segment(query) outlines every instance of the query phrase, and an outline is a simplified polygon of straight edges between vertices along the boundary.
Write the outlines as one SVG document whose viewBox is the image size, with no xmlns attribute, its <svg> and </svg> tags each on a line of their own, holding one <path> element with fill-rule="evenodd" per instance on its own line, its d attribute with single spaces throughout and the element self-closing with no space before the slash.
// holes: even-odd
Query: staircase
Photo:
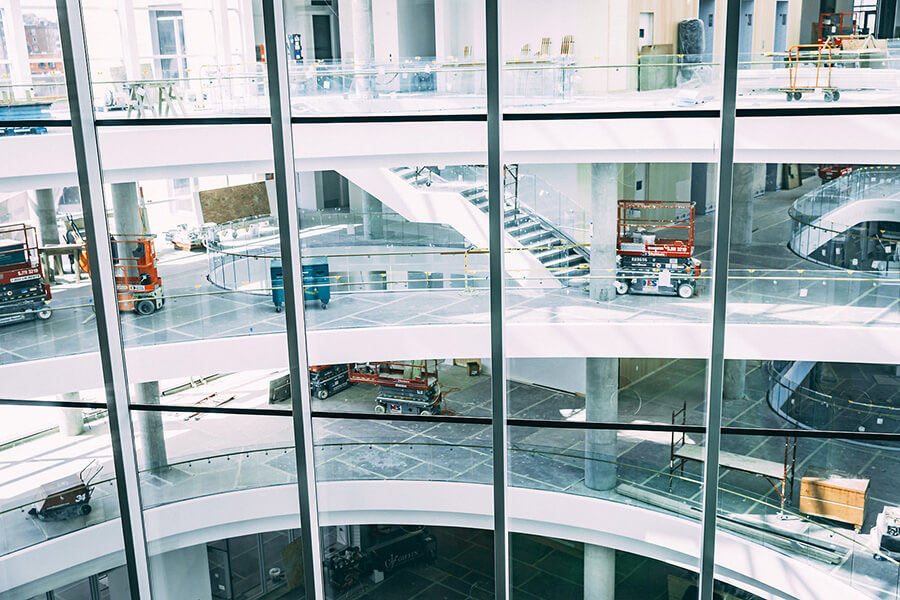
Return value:
<svg viewBox="0 0 900 600">
<path fill-rule="evenodd" d="M 504 225 L 505 233 L 510 236 L 524 248 L 564 285 L 575 286 L 583 283 L 582 279 L 589 275 L 589 252 L 587 248 L 575 246 L 575 242 L 535 212 L 517 202 L 516 195 L 507 188 L 504 201 Z M 390 170 L 413 186 L 429 186 L 434 182 L 447 183 L 427 168 L 396 167 Z M 488 193 L 484 186 L 477 185 L 459 192 L 470 204 L 487 216 L 489 210 Z"/>
</svg>

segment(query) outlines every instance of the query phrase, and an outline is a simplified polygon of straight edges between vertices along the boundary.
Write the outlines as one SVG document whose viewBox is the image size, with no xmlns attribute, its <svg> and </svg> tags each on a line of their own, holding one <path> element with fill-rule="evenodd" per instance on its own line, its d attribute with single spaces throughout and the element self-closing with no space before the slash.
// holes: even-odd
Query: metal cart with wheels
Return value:
<svg viewBox="0 0 900 600">
<path fill-rule="evenodd" d="M 36 319 L 45 320 L 50 318 L 52 313 L 49 303 L 51 297 L 50 286 L 46 282 L 41 264 L 36 232 L 35 228 L 24 224 L 0 226 L 0 325 Z"/>
<path fill-rule="evenodd" d="M 695 296 L 702 263 L 693 257 L 695 208 L 693 203 L 676 201 L 662 202 L 622 200 L 618 204 L 617 256 L 615 289 L 617 294 L 635 293 L 661 295 L 675 295 L 685 299 Z"/>
<path fill-rule="evenodd" d="M 832 84 L 833 54 L 833 47 L 827 43 L 795 45 L 789 49 L 786 60 L 788 65 L 789 82 L 787 86 L 778 90 L 786 94 L 786 101 L 800 101 L 804 94 L 813 93 L 817 90 L 823 90 L 825 102 L 837 102 L 840 98 L 840 91 Z M 815 74 L 812 78 L 812 69 L 802 69 L 802 64 L 807 64 L 815 62 Z M 810 76 L 801 78 L 801 74 Z M 801 71 L 811 71 L 805 74 Z"/>
<path fill-rule="evenodd" d="M 96 465 L 95 461 L 91 461 L 76 475 L 72 475 L 44 485 L 40 487 L 44 497 L 40 508 L 31 508 L 27 513 L 40 520 L 49 520 L 58 521 L 86 515 L 91 512 L 90 501 L 93 489 L 90 484 L 102 470 L 102 466 Z"/>
</svg>

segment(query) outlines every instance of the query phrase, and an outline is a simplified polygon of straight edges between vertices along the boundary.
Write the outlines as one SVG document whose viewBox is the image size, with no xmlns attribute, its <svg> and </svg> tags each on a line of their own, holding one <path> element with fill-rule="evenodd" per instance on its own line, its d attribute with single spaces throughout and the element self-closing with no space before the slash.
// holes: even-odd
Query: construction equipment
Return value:
<svg viewBox="0 0 900 600">
<path fill-rule="evenodd" d="M 362 363 L 350 366 L 349 381 L 353 383 L 367 383 L 380 386 L 374 409 L 376 413 L 431 415 L 441 412 L 443 398 L 437 373 L 437 361 L 427 361 Z"/>
<path fill-rule="evenodd" d="M 900 557 L 900 507 L 885 506 L 881 514 L 878 515 L 874 532 L 879 550 L 893 557 Z"/>
<path fill-rule="evenodd" d="M 83 250 L 79 253 L 78 260 L 79 267 L 83 273 L 90 275 L 90 266 L 84 237 L 81 231 L 76 224 L 74 219 L 71 214 L 67 214 L 68 229 L 66 238 L 68 242 L 81 244 Z M 71 241 L 69 238 L 69 233 L 71 233 Z"/>
<path fill-rule="evenodd" d="M 615 286 L 617 294 L 636 293 L 664 295 L 671 294 L 684 298 L 691 298 L 695 293 L 701 270 L 701 262 L 693 257 L 694 239 L 695 205 L 691 202 L 677 201 L 662 202 L 627 200 L 619 200 L 618 205 L 616 281 Z"/>
<path fill-rule="evenodd" d="M 157 270 L 157 260 L 153 240 L 155 236 L 151 234 L 115 234 L 110 236 L 113 258 L 113 265 L 117 294 L 117 298 L 120 311 L 134 311 L 142 315 L 149 315 L 164 306 L 163 286 Z"/>
<path fill-rule="evenodd" d="M 22 224 L 0 226 L 0 324 L 5 324 L 36 319 L 47 320 L 53 313 L 48 305 L 51 298 L 50 286 L 45 280 L 41 264 L 36 231 L 34 227 Z"/>
<path fill-rule="evenodd" d="M 271 283 L 272 299 L 276 312 L 280 312 L 284 309 L 285 297 L 283 277 L 283 269 L 281 259 L 272 259 L 270 265 L 270 277 Z"/>
<path fill-rule="evenodd" d="M 310 393 L 321 400 L 325 400 L 331 395 L 347 388 L 351 386 L 349 365 L 345 364 L 313 366 L 309 367 L 309 375 Z"/>
<path fill-rule="evenodd" d="M 302 275 L 304 295 L 304 301 L 315 300 L 320 300 L 322 309 L 326 309 L 331 297 L 330 275 L 327 257 L 313 257 L 303 261 L 302 268 Z"/>
<path fill-rule="evenodd" d="M 819 21 L 817 24 L 818 36 L 818 43 L 823 44 L 836 37 L 853 36 L 857 36 L 860 31 L 857 24 L 856 15 L 852 12 L 845 12 L 841 13 L 821 13 Z"/>
<path fill-rule="evenodd" d="M 41 486 L 41 490 L 44 496 L 40 509 L 34 508 L 29 509 L 28 514 L 40 520 L 51 520 L 58 521 L 89 514 L 91 510 L 90 501 L 93 489 L 90 484 L 102 470 L 102 466 L 98 465 L 92 460 L 76 475 L 71 475 L 53 482 Z"/>
<path fill-rule="evenodd" d="M 817 171 L 818 177 L 824 182 L 831 181 L 845 175 L 852 173 L 854 169 L 854 165 L 820 165 Z"/>
<path fill-rule="evenodd" d="M 778 90 L 785 93 L 787 101 L 800 101 L 804 93 L 812 93 L 819 89 L 823 90 L 825 102 L 837 102 L 840 98 L 840 91 L 832 84 L 832 73 L 834 62 L 833 52 L 834 48 L 830 43 L 820 43 L 817 44 L 793 45 L 788 51 L 787 57 L 789 80 L 788 86 Z M 808 64 L 815 61 L 815 76 L 805 77 L 801 81 L 801 63 Z M 803 71 L 812 71 L 811 67 Z"/>
</svg>

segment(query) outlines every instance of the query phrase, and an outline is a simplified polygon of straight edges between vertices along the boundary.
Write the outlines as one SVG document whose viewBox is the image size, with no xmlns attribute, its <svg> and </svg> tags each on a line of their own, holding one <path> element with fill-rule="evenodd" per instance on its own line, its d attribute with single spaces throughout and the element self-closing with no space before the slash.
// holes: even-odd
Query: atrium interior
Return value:
<svg viewBox="0 0 900 600">
<path fill-rule="evenodd" d="M 0 0 L 0 600 L 395 600 L 468 599 L 715 600 L 900 600 L 900 47 L 900 0 L 50 0 Z"/>
</svg>

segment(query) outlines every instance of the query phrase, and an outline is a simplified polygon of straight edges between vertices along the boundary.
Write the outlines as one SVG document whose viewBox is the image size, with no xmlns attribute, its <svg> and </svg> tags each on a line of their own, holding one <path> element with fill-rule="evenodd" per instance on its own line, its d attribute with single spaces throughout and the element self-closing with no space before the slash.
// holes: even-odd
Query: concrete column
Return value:
<svg viewBox="0 0 900 600">
<path fill-rule="evenodd" d="M 206 543 L 149 556 L 152 594 L 154 600 L 212 600 L 210 573 Z"/>
<path fill-rule="evenodd" d="M 370 239 L 383 239 L 384 236 L 382 203 L 376 198 L 364 191 L 365 196 L 364 207 L 365 210 L 363 223 L 365 235 Z"/>
<path fill-rule="evenodd" d="M 587 421 L 614 422 L 618 420 L 618 386 L 619 360 L 615 358 L 585 358 L 585 401 Z M 586 431 L 585 485 L 589 488 L 600 491 L 614 490 L 616 483 L 617 431 Z M 615 600 L 615 550 L 585 543 L 584 550 L 584 599 L 589 600 Z"/>
<path fill-rule="evenodd" d="M 590 422 L 616 422 L 618 418 L 618 380 L 619 366 L 617 358 L 586 358 L 585 369 L 586 376 L 585 385 L 585 395 L 586 419 Z M 599 491 L 611 491 L 616 487 L 617 432 L 613 430 L 588 430 L 586 434 L 586 442 L 585 483 L 587 487 Z"/>
<path fill-rule="evenodd" d="M 585 543 L 584 548 L 584 600 L 615 600 L 615 549 Z"/>
<path fill-rule="evenodd" d="M 56 216 L 56 203 L 54 193 L 52 189 L 47 188 L 43 189 L 39 189 L 35 191 L 41 245 L 56 244 L 60 242 Z"/>
<path fill-rule="evenodd" d="M 707 171 L 710 166 L 706 163 L 691 163 L 691 175 L 690 198 L 694 204 L 696 215 L 703 215 L 707 213 L 707 200 L 708 196 L 707 183 L 708 179 L 707 175 Z"/>
<path fill-rule="evenodd" d="M 732 243 L 741 245 L 750 244 L 752 240 L 753 218 L 753 196 L 755 181 L 756 164 L 736 163 L 734 167 L 732 216 Z"/>
<path fill-rule="evenodd" d="M 167 457 L 165 437 L 165 432 L 162 419 L 163 415 L 159 412 L 137 411 L 138 428 L 141 439 L 139 465 L 144 469 L 157 469 L 167 466 Z M 154 381 L 136 384 L 134 387 L 136 403 L 141 404 L 160 405 L 159 383 Z"/>
<path fill-rule="evenodd" d="M 141 215 L 137 184 L 133 182 L 111 184 L 111 191 L 114 219 L 114 225 L 113 234 L 141 234 L 145 232 Z"/>
<path fill-rule="evenodd" d="M 317 194 L 316 175 L 315 171 L 297 172 L 298 205 L 301 209 L 311 211 L 320 210 L 325 206 Z M 307 226 L 305 223 L 301 223 L 301 227 Z"/>
<path fill-rule="evenodd" d="M 58 413 L 60 434 L 67 437 L 72 437 L 80 435 L 84 432 L 83 410 L 80 408 L 60 408 Z M 62 400 L 67 401 L 80 401 L 80 396 L 79 392 L 62 393 Z"/>
<path fill-rule="evenodd" d="M 371 61 L 374 57 L 374 34 L 372 8 L 372 0 L 340 0 L 339 9 L 341 56 L 343 60 L 352 60 L 361 68 L 364 64 Z M 361 74 L 356 76 L 354 84 L 354 94 L 358 97 L 368 97 L 374 88 L 370 85 L 373 77 Z"/>
<path fill-rule="evenodd" d="M 744 397 L 746 385 L 746 360 L 730 360 L 725 360 L 723 390 L 723 396 L 725 400 L 740 400 Z"/>
<path fill-rule="evenodd" d="M 363 235 L 368 239 L 383 239 L 384 235 L 382 212 L 382 203 L 376 198 L 358 186 L 350 182 L 348 189 L 349 201 L 351 212 L 355 212 L 362 215 L 363 219 Z"/>
<path fill-rule="evenodd" d="M 590 293 L 591 300 L 608 301 L 615 297 L 614 279 L 616 262 L 616 223 L 618 192 L 618 167 L 616 163 L 591 164 L 590 188 L 591 194 Z"/>
</svg>

